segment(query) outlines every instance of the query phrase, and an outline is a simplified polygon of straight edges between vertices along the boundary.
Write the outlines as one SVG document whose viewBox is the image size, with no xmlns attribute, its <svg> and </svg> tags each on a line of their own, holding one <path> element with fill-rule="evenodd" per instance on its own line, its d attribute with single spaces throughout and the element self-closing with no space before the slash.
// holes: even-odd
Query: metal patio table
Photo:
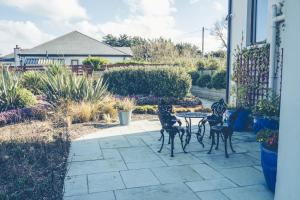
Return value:
<svg viewBox="0 0 300 200">
<path fill-rule="evenodd" d="M 203 140 L 205 133 L 205 125 L 208 114 L 209 115 L 208 113 L 198 112 L 189 112 L 185 113 L 180 113 L 176 114 L 176 116 L 184 118 L 186 122 L 186 139 L 184 147 L 184 150 L 189 143 L 193 134 L 195 134 L 198 142 L 204 147 Z M 192 119 L 199 119 L 197 132 L 192 132 Z"/>
</svg>

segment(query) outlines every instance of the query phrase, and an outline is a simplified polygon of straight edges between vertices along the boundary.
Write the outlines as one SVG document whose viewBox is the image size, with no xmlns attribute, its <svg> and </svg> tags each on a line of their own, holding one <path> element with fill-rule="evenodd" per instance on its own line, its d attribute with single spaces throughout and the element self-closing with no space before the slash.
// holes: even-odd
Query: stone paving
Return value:
<svg viewBox="0 0 300 200">
<path fill-rule="evenodd" d="M 64 200 L 186 200 L 273 200 L 273 195 L 266 187 L 260 165 L 259 154 L 259 145 L 255 141 L 255 134 L 235 132 L 233 142 L 237 153 L 231 154 L 229 159 L 224 158 L 223 143 L 220 143 L 219 150 L 214 150 L 212 154 L 208 155 L 209 141 L 208 137 L 204 138 L 205 148 L 199 145 L 194 136 L 187 149 L 188 153 L 184 154 L 181 150 L 179 140 L 175 141 L 175 157 L 171 158 L 169 145 L 165 145 L 162 153 L 157 153 L 161 142 L 158 142 L 160 125 L 158 121 L 145 121 L 132 122 L 129 126 L 118 126 L 98 131 L 72 142 L 68 163 L 68 171 L 65 179 L 64 194 Z"/>
</svg>

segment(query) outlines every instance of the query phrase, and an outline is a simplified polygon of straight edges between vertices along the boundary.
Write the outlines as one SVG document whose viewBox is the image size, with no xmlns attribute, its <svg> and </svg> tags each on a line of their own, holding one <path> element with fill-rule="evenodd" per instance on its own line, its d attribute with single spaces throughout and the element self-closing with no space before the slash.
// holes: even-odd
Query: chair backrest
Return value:
<svg viewBox="0 0 300 200">
<path fill-rule="evenodd" d="M 223 115 L 225 112 L 227 108 L 227 106 L 224 100 L 225 99 L 220 99 L 219 101 L 212 104 L 211 109 L 213 113 L 213 115 L 214 115 L 221 118 L 223 117 Z"/>
<path fill-rule="evenodd" d="M 174 116 L 172 116 L 172 105 L 171 105 L 164 100 L 160 100 L 158 107 L 158 116 L 161 124 L 163 128 L 171 128 L 176 122 L 176 120 L 174 120 Z"/>
</svg>

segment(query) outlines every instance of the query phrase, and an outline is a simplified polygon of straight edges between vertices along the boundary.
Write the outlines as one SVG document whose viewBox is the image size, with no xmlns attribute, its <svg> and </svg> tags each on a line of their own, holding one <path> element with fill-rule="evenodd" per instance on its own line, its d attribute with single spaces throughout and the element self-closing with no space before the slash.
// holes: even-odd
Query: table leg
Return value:
<svg viewBox="0 0 300 200">
<path fill-rule="evenodd" d="M 191 139 L 191 133 L 192 135 L 191 130 L 191 119 L 187 120 L 189 119 L 185 118 L 186 124 L 186 131 L 187 133 L 185 142 L 184 149 L 184 151 L 186 147 L 189 143 Z"/>
</svg>

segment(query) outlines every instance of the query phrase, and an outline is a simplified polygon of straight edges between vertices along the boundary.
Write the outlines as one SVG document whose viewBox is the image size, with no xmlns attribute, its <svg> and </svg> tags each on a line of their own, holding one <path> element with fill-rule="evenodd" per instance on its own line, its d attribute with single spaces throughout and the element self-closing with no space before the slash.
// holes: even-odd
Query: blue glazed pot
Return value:
<svg viewBox="0 0 300 200">
<path fill-rule="evenodd" d="M 265 148 L 264 145 L 261 145 L 261 163 L 265 179 L 266 182 L 269 188 L 272 192 L 275 192 L 276 179 L 277 169 L 277 152 L 271 151 Z"/>
<path fill-rule="evenodd" d="M 279 128 L 279 124 L 278 120 L 267 118 L 259 116 L 255 116 L 253 119 L 253 131 L 256 133 L 260 131 L 261 130 L 266 129 L 277 130 Z"/>
<path fill-rule="evenodd" d="M 239 110 L 238 112 L 238 116 L 234 125 L 234 131 L 244 131 L 246 128 L 250 113 L 250 111 L 246 110 Z M 225 115 L 225 121 L 226 123 L 231 115 L 235 110 L 226 110 Z"/>
</svg>

